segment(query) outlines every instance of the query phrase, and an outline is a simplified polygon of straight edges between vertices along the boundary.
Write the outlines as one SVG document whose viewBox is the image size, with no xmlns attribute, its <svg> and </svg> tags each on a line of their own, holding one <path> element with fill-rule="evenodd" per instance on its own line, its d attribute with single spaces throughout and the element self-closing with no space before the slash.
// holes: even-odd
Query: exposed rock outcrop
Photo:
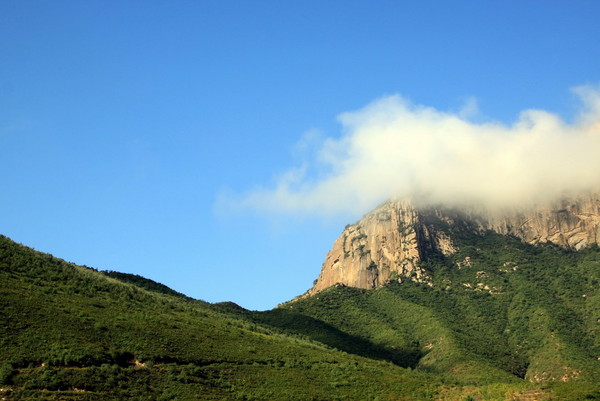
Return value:
<svg viewBox="0 0 600 401">
<path fill-rule="evenodd" d="M 501 234 L 516 236 L 531 244 L 552 243 L 577 250 L 600 242 L 600 196 L 595 193 L 574 198 L 567 198 L 549 205 L 502 213 L 471 209 L 463 210 L 435 207 L 418 208 L 409 201 L 389 201 L 367 214 L 358 222 L 346 227 L 327 255 L 320 274 L 309 294 L 315 293 L 336 284 L 340 284 L 367 289 L 379 286 L 390 280 L 410 280 L 420 282 L 430 282 L 430 273 L 421 266 L 426 257 L 434 253 L 449 255 L 457 251 L 450 233 L 441 226 L 451 227 L 455 230 L 467 230 L 478 233 L 491 230 Z"/>
<path fill-rule="evenodd" d="M 481 219 L 480 222 L 483 229 L 489 229 L 501 234 L 513 235 L 531 244 L 552 243 L 571 249 L 580 250 L 590 245 L 600 243 L 600 196 L 596 193 L 577 197 L 565 198 L 550 205 L 533 208 L 518 212 L 513 211 L 502 215 L 488 215 L 487 219 Z"/>
</svg>

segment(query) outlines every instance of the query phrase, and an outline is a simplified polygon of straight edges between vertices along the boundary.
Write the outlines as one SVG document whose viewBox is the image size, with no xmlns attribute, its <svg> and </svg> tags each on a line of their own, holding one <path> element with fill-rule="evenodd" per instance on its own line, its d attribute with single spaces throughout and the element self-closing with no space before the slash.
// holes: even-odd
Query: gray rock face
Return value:
<svg viewBox="0 0 600 401">
<path fill-rule="evenodd" d="M 333 285 L 339 284 L 368 289 L 376 287 L 390 280 L 410 280 L 420 282 L 430 282 L 429 273 L 420 266 L 422 261 L 434 251 L 448 256 L 456 251 L 456 246 L 449 235 L 434 223 L 440 221 L 461 229 L 481 233 L 489 229 L 500 234 L 517 236 L 527 243 L 536 244 L 549 242 L 568 248 L 578 250 L 600 242 L 600 196 L 596 193 L 574 198 L 572 197 L 544 206 L 494 213 L 473 209 L 461 210 L 438 207 L 418 208 L 409 201 L 389 201 L 367 214 L 358 222 L 346 227 L 327 255 L 320 274 L 309 294 L 313 294 Z"/>
<path fill-rule="evenodd" d="M 480 223 L 484 229 L 490 229 L 501 234 L 513 235 L 520 238 L 524 241 L 533 244 L 549 242 L 568 248 L 578 250 L 582 249 L 593 244 L 598 244 L 600 240 L 600 194 L 588 194 L 575 198 L 567 198 L 544 207 L 534 208 L 518 212 L 507 213 L 503 216 L 490 216 L 486 219 L 481 219 Z"/>
</svg>

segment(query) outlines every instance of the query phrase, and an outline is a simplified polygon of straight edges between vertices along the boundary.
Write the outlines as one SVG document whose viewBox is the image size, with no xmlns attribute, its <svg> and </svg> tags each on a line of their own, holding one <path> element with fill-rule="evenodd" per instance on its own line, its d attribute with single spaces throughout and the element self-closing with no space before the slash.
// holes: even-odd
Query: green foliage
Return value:
<svg viewBox="0 0 600 401">
<path fill-rule="evenodd" d="M 434 275 L 434 287 L 411 282 L 398 283 L 394 279 L 384 288 L 366 291 L 343 287 L 329 289 L 319 294 L 282 306 L 299 314 L 311 316 L 344 333 L 348 333 L 383 349 L 414 350 L 417 357 L 416 369 L 448 376 L 447 380 L 456 380 L 464 385 L 480 385 L 504 382 L 515 383 L 524 378 L 528 381 L 571 381 L 588 392 L 599 391 L 600 365 L 597 358 L 600 353 L 600 294 L 598 284 L 600 280 L 600 253 L 596 247 L 575 253 L 553 246 L 530 246 L 515 239 L 490 233 L 480 236 L 466 232 L 453 234 L 459 243 L 459 252 L 450 258 L 429 257 L 426 268 Z M 561 393 L 560 399 L 572 399 Z M 298 332 L 309 333 L 306 327 Z"/>
<path fill-rule="evenodd" d="M 5 362 L 0 364 L 0 385 L 4 385 L 9 384 L 11 383 L 11 379 L 14 373 L 14 370 L 11 364 Z"/>
<path fill-rule="evenodd" d="M 460 250 L 450 258 L 431 254 L 425 266 L 433 275 L 433 286 L 394 279 L 383 288 L 368 291 L 339 285 L 266 312 L 250 312 L 232 303 L 210 304 L 185 297 L 156 282 L 138 276 L 81 267 L 32 250 L 0 236 L 0 278 L 3 284 L 0 299 L 0 398 L 96 400 L 112 399 L 163 400 L 267 400 L 357 400 L 392 399 L 415 400 L 508 400 L 529 398 L 563 400 L 600 399 L 600 250 L 592 248 L 577 253 L 550 246 L 534 247 L 498 234 L 473 235 L 471 231 L 456 229 L 452 234 Z"/>
<path fill-rule="evenodd" d="M 0 300 L 1 325 L 0 330 L 0 377 L 4 393 L 16 399 L 69 399 L 92 400 L 115 399 L 167 399 L 188 400 L 205 399 L 284 399 L 289 400 L 324 399 L 351 399 L 390 398 L 395 394 L 403 394 L 408 399 L 432 399 L 422 395 L 435 393 L 436 380 L 391 364 L 339 351 L 306 337 L 285 334 L 283 329 L 266 323 L 267 319 L 256 319 L 247 311 L 231 303 L 213 305 L 183 297 L 136 276 L 105 273 L 72 264 L 14 243 L 0 236 L 0 278 L 3 284 Z"/>
<path fill-rule="evenodd" d="M 147 290 L 164 294 L 178 296 L 186 298 L 186 296 L 173 290 L 168 287 L 164 285 L 138 275 L 117 272 L 115 271 L 103 271 L 102 273 L 109 277 L 114 278 L 123 282 L 128 283 L 134 284 L 136 286 Z"/>
</svg>

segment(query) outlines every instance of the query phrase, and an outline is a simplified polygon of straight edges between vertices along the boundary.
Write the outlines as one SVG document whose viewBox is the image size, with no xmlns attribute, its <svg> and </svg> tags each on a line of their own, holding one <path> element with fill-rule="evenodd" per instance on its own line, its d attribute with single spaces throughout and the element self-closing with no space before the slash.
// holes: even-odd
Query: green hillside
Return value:
<svg viewBox="0 0 600 401">
<path fill-rule="evenodd" d="M 314 296 L 286 304 L 279 310 L 266 312 L 262 319 L 280 327 L 291 327 L 287 322 L 294 316 L 308 316 L 329 327 L 373 344 L 379 352 L 368 356 L 404 359 L 404 364 L 418 370 L 437 374 L 447 380 L 456 380 L 464 386 L 527 380 L 535 382 L 567 399 L 600 399 L 600 286 L 600 251 L 596 248 L 575 253 L 551 246 L 535 247 L 509 237 L 489 233 L 483 236 L 458 237 L 460 252 L 448 258 L 430 257 L 427 266 L 434 278 L 434 286 L 409 282 L 393 282 L 375 290 L 362 290 L 340 286 L 328 289 Z M 342 349 L 346 346 L 343 338 L 323 339 L 322 329 L 307 324 L 294 330 Z"/>
<path fill-rule="evenodd" d="M 81 267 L 15 243 L 0 235 L 0 399 L 83 400 L 129 399 L 168 400 L 552 400 L 600 399 L 600 322 L 600 252 L 596 248 L 574 254 L 556 248 L 527 246 L 516 240 L 496 235 L 463 237 L 459 253 L 450 258 L 431 258 L 428 266 L 436 280 L 433 286 L 398 281 L 371 291 L 337 286 L 266 312 L 250 312 L 232 303 L 212 304 L 190 299 L 160 284 L 138 276 Z"/>
</svg>

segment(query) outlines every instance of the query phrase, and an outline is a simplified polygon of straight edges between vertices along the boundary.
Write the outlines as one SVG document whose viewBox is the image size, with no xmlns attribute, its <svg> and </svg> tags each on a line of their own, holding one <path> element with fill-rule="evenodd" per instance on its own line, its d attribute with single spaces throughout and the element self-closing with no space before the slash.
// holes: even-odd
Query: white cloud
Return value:
<svg viewBox="0 0 600 401">
<path fill-rule="evenodd" d="M 411 103 L 399 95 L 382 98 L 357 111 L 341 114 L 338 118 L 343 128 L 341 138 L 322 138 L 311 160 L 282 174 L 273 187 L 254 189 L 238 201 L 238 205 L 273 213 L 306 213 L 310 214 L 363 213 L 382 201 L 394 197 L 409 197 L 422 202 L 439 202 L 449 204 L 482 202 L 489 206 L 511 206 L 560 196 L 563 192 L 600 188 L 600 91 L 588 85 L 573 89 L 584 105 L 573 122 L 567 123 L 555 114 L 541 110 L 525 110 L 514 124 L 507 125 L 496 122 L 474 123 L 467 118 L 477 112 L 476 102 L 472 99 L 457 113 L 445 112 Z"/>
</svg>

